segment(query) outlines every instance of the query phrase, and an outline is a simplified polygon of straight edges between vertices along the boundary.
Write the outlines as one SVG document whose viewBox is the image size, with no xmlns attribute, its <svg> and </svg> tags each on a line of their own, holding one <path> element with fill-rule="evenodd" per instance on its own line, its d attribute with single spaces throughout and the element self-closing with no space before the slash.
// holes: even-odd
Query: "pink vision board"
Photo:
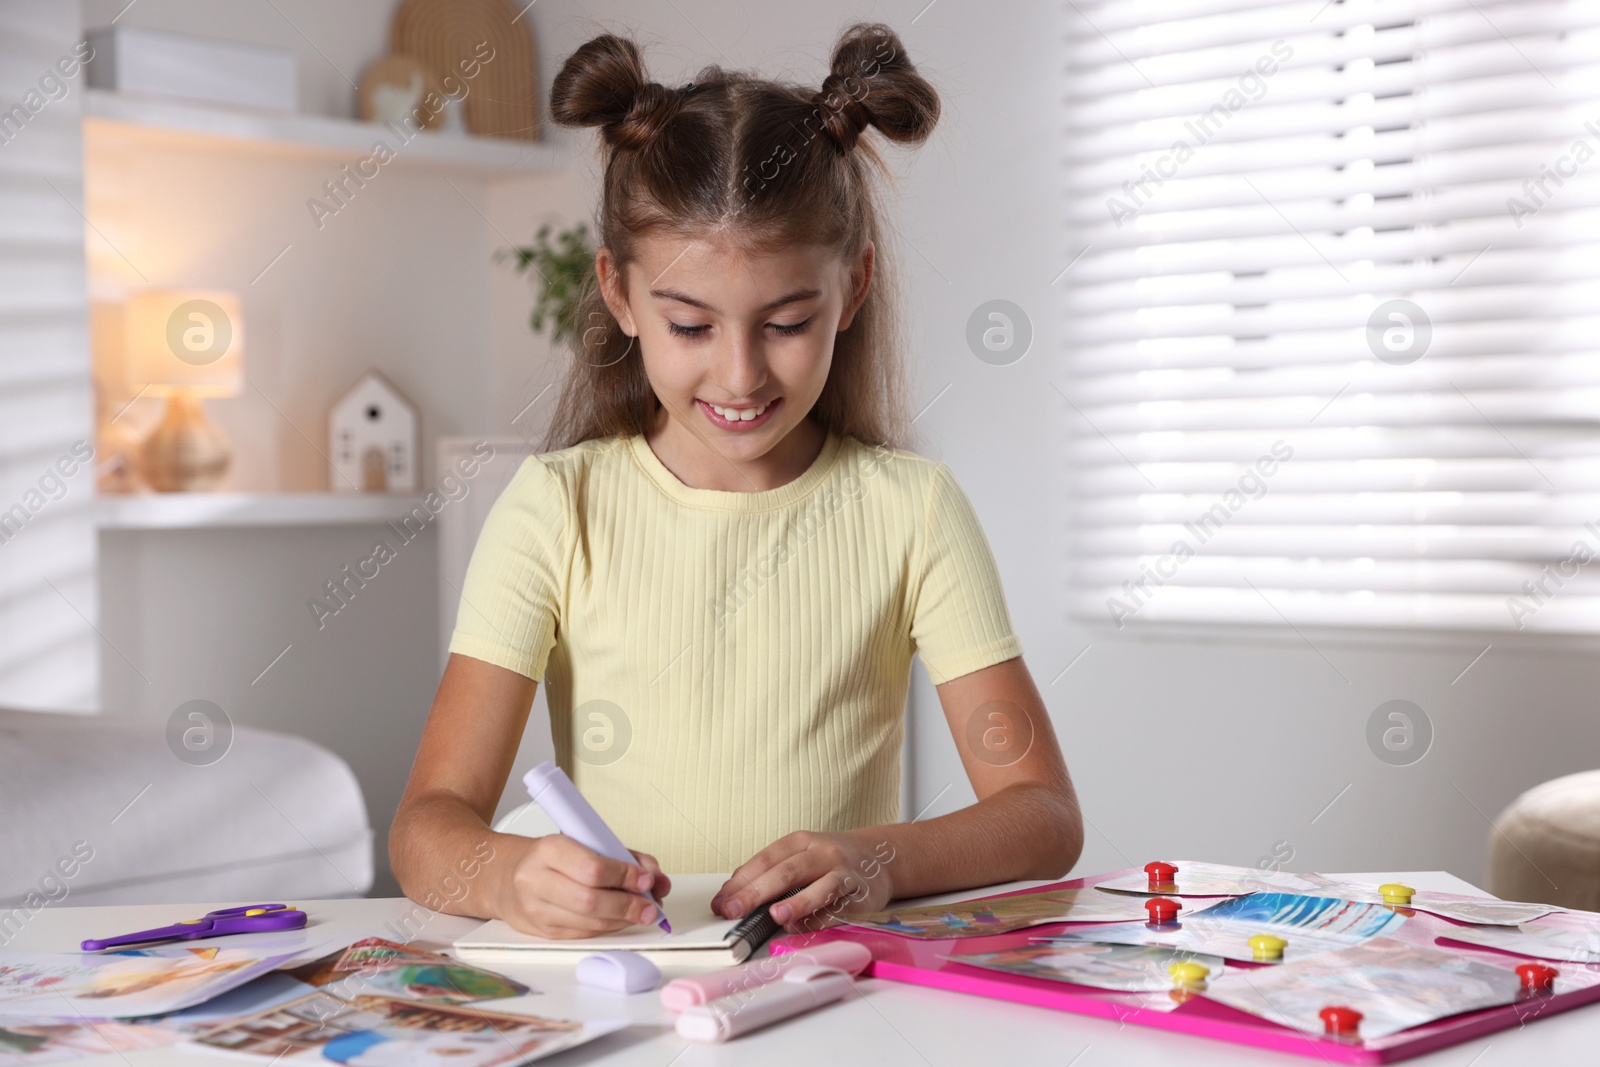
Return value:
<svg viewBox="0 0 1600 1067">
<path fill-rule="evenodd" d="M 1367 1042 L 1311 1035 L 1195 995 L 1169 1012 L 1139 1008 L 1139 996 L 1028 976 L 1014 975 L 940 959 L 941 955 L 1002 950 L 1027 945 L 1032 937 L 1098 925 L 1091 923 L 1049 923 L 998 935 L 937 940 L 923 940 L 845 925 L 772 939 L 770 953 L 776 955 L 835 940 L 855 940 L 869 947 L 875 957 L 863 975 L 1170 1030 L 1341 1063 L 1380 1064 L 1396 1062 L 1600 1000 L 1600 983 L 1589 968 L 1575 988 L 1519 1002 L 1457 1015 Z M 1387 937 L 1445 949 L 1511 969 L 1527 958 L 1461 944 L 1434 945 L 1461 924 L 1406 907 L 1407 922 Z M 1143 871 L 1132 868 L 979 898 L 986 899 L 1088 886 Z M 1552 962 L 1562 976 L 1557 983 L 1586 969 L 1581 964 Z M 1482 899 L 1452 894 L 1429 893 L 1435 899 Z M 1229 969 L 1273 965 L 1230 962 Z M 1215 903 L 1220 897 L 1195 898 L 1194 905 Z"/>
</svg>

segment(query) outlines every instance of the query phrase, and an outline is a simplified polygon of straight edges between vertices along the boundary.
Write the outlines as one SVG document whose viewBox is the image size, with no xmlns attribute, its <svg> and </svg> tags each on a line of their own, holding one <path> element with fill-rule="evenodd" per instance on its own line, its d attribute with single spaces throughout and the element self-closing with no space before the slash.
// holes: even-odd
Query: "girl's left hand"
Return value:
<svg viewBox="0 0 1600 1067">
<path fill-rule="evenodd" d="M 835 925 L 834 915 L 843 911 L 859 913 L 881 910 L 895 895 L 888 868 L 896 853 L 887 840 L 873 840 L 871 830 L 842 833 L 792 832 L 769 845 L 732 873 L 710 903 L 714 912 L 726 918 L 736 918 L 793 887 L 802 887 L 799 892 L 772 906 L 771 914 L 790 934 Z"/>
</svg>

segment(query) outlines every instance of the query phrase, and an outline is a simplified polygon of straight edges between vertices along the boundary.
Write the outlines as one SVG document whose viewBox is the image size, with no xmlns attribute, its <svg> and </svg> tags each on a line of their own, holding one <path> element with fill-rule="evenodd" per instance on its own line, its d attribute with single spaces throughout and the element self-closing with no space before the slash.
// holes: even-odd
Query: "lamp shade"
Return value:
<svg viewBox="0 0 1600 1067">
<path fill-rule="evenodd" d="M 125 318 L 125 368 L 129 386 L 156 394 L 184 393 L 201 396 L 236 396 L 243 388 L 244 333 L 239 299 L 234 293 L 205 290 L 154 289 L 137 292 L 128 301 Z"/>
</svg>

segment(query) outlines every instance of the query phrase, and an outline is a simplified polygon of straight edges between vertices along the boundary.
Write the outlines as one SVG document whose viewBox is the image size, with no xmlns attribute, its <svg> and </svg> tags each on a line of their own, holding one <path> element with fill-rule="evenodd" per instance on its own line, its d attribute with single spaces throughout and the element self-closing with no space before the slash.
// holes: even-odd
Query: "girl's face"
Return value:
<svg viewBox="0 0 1600 1067">
<path fill-rule="evenodd" d="M 624 294 L 609 248 L 600 249 L 596 265 L 609 308 L 627 333 L 637 338 L 646 374 L 669 422 L 659 428 L 662 438 L 679 447 L 696 439 L 734 463 L 782 459 L 780 446 L 807 417 L 828 379 L 836 334 L 849 326 L 867 292 L 873 256 L 870 244 L 859 261 L 847 265 L 831 250 L 810 244 L 758 257 L 721 235 L 691 240 L 656 235 L 638 243 L 639 260 L 629 265 Z"/>
</svg>

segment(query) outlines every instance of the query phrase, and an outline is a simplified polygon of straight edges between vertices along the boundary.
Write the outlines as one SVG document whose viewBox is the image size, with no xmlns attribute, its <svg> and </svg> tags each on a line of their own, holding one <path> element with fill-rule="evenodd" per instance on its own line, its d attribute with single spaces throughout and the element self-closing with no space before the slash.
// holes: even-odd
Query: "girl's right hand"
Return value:
<svg viewBox="0 0 1600 1067">
<path fill-rule="evenodd" d="M 498 916 L 518 931 L 552 939 L 577 939 L 619 931 L 632 924 L 654 924 L 659 918 L 654 905 L 639 893 L 648 891 L 663 899 L 670 890 L 670 882 L 653 856 L 633 851 L 638 864 L 629 864 L 603 856 L 562 834 L 553 834 L 538 838 L 522 838 L 526 844 L 503 871 Z"/>
</svg>

